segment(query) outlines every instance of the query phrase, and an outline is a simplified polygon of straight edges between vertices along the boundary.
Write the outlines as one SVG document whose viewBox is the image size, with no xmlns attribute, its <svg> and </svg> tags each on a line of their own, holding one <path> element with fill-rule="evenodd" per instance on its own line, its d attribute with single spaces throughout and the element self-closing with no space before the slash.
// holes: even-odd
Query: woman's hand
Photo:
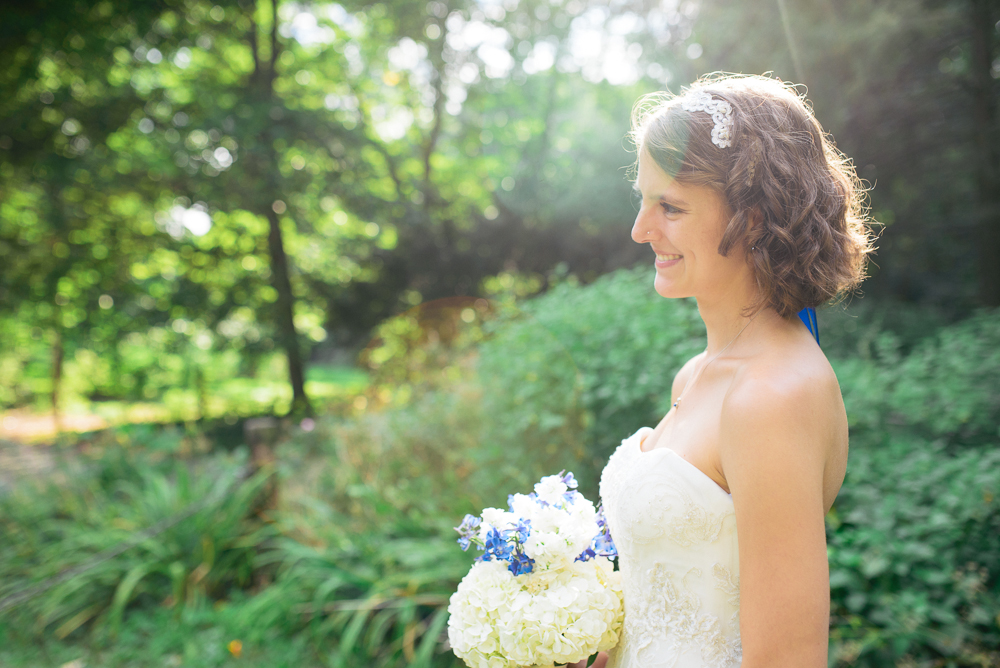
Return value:
<svg viewBox="0 0 1000 668">
<path fill-rule="evenodd" d="M 589 668 L 604 668 L 608 660 L 607 654 L 603 652 L 599 652 L 593 664 L 590 665 Z M 587 663 L 588 659 L 586 658 L 578 662 L 573 664 L 569 664 L 564 668 L 588 668 Z"/>
</svg>

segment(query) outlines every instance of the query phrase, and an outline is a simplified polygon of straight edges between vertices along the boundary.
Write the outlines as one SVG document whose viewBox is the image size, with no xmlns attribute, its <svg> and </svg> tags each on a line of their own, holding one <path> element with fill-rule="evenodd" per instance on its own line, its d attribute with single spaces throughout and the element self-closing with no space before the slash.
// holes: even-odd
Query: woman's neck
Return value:
<svg viewBox="0 0 1000 668">
<path fill-rule="evenodd" d="M 699 313 L 706 326 L 707 342 L 706 352 L 709 357 L 719 354 L 728 345 L 731 349 L 737 336 L 744 339 L 752 337 L 754 331 L 779 316 L 772 308 L 765 306 L 753 313 L 747 309 L 756 301 L 750 296 L 731 293 L 717 300 L 697 299 Z"/>
</svg>

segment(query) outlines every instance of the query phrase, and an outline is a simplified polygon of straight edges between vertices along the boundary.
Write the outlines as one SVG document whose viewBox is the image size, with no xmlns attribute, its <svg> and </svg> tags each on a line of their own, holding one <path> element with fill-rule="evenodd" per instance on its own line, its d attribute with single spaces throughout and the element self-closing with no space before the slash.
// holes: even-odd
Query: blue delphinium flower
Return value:
<svg viewBox="0 0 1000 668">
<path fill-rule="evenodd" d="M 539 498 L 536 492 L 532 492 L 527 495 L 529 499 L 533 500 L 537 504 L 543 507 L 550 505 L 544 501 Z"/>
<path fill-rule="evenodd" d="M 532 572 L 534 567 L 534 560 L 529 557 L 524 550 L 524 545 L 530 533 L 530 520 L 521 518 L 516 526 L 510 530 L 510 534 L 509 538 L 513 543 L 511 552 L 509 558 L 509 564 L 508 569 L 514 575 L 526 574 Z"/>
<path fill-rule="evenodd" d="M 564 470 L 560 471 L 559 475 L 563 483 L 570 489 L 575 489 L 578 487 L 578 483 L 575 478 L 572 472 L 567 472 Z"/>
<path fill-rule="evenodd" d="M 564 507 L 564 509 L 567 504 L 571 505 L 578 500 L 584 499 L 583 495 L 578 492 L 573 490 L 569 490 L 563 494 L 563 498 L 564 502 L 562 507 Z"/>
<path fill-rule="evenodd" d="M 487 535 L 485 543 L 485 553 L 482 559 L 489 561 L 494 559 L 499 560 L 509 560 L 513 549 L 508 540 L 511 530 L 501 532 L 495 528 L 491 528 Z"/>
<path fill-rule="evenodd" d="M 531 520 L 521 518 L 513 530 L 515 542 L 520 546 L 524 544 L 530 534 L 530 530 Z"/>
<path fill-rule="evenodd" d="M 506 561 L 510 572 L 514 575 L 532 573 L 536 562 L 526 554 L 525 546 L 531 533 L 531 522 L 514 510 L 515 500 L 519 501 L 519 510 L 529 515 L 533 512 L 521 504 L 525 498 L 511 493 L 508 497 L 508 508 L 517 520 L 517 525 L 510 525 L 511 516 L 491 510 L 491 519 L 495 515 L 505 529 L 487 525 L 489 531 L 483 532 L 484 520 L 472 515 L 466 515 L 460 526 L 455 528 L 459 535 L 458 542 L 464 552 L 474 543 L 483 553 L 476 561 Z M 541 507 L 552 507 L 572 514 L 574 505 L 581 501 L 590 504 L 577 490 L 578 482 L 572 472 L 567 473 L 564 469 L 556 476 L 545 476 L 535 487 L 535 491 L 524 496 Z M 603 514 L 603 507 L 599 507 L 597 516 L 598 532 L 592 539 L 590 545 L 577 556 L 576 561 L 587 561 L 598 556 L 618 556 Z"/>
<path fill-rule="evenodd" d="M 597 555 L 615 559 L 618 555 L 617 550 L 612 538 L 609 533 L 602 533 L 595 537 L 592 543 L 592 548 Z"/>
<path fill-rule="evenodd" d="M 529 557 L 521 550 L 518 550 L 513 553 L 509 563 L 508 570 L 515 576 L 533 572 L 534 560 Z"/>
<path fill-rule="evenodd" d="M 618 554 L 609 529 L 604 511 L 603 504 L 598 506 L 596 519 L 600 530 L 592 541 L 591 548 L 597 555 L 612 558 L 616 558 Z"/>
<path fill-rule="evenodd" d="M 478 529 L 482 521 L 481 518 L 474 516 L 470 514 L 466 514 L 461 524 L 454 529 L 461 535 L 457 542 L 465 552 L 470 545 L 470 543 L 478 534 Z"/>
</svg>

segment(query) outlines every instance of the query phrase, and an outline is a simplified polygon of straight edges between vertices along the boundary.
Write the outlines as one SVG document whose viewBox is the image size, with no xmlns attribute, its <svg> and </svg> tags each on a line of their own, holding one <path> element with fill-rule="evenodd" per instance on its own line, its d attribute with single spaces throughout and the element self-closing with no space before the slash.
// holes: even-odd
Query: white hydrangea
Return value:
<svg viewBox="0 0 1000 668">
<path fill-rule="evenodd" d="M 452 650 L 472 668 L 504 668 L 571 663 L 585 658 L 598 651 L 605 651 L 617 645 L 623 617 L 622 587 L 619 574 L 607 558 L 599 557 L 588 561 L 563 563 L 559 567 L 513 576 L 502 561 L 484 561 L 475 564 L 450 599 L 448 633 Z"/>
<path fill-rule="evenodd" d="M 568 487 L 559 475 L 553 475 L 541 478 L 539 482 L 534 485 L 534 489 L 538 499 L 547 504 L 554 505 L 560 505 L 563 499 L 563 495 L 568 491 Z"/>
<path fill-rule="evenodd" d="M 580 494 L 575 493 L 572 502 L 565 499 L 566 486 L 561 483 L 563 491 L 551 496 L 559 505 L 551 503 L 544 505 L 538 502 L 544 500 L 538 492 L 538 501 L 524 496 L 525 503 L 512 496 L 511 503 L 515 510 L 514 514 L 531 522 L 531 532 L 525 544 L 525 551 L 535 562 L 535 570 L 544 570 L 560 567 L 567 563 L 572 563 L 590 544 L 596 532 L 596 511 L 592 503 Z M 551 478 L 558 480 L 557 475 L 542 479 L 537 488 Z"/>
<path fill-rule="evenodd" d="M 512 494 L 509 499 L 509 503 L 512 513 L 520 517 L 529 517 L 538 504 L 531 496 L 523 494 Z"/>
</svg>

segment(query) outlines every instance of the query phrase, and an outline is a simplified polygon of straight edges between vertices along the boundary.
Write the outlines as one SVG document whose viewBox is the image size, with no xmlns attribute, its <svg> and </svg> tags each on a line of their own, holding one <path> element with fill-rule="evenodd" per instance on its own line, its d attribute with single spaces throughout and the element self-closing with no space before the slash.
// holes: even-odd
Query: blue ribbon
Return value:
<svg viewBox="0 0 1000 668">
<path fill-rule="evenodd" d="M 817 344 L 820 343 L 817 317 L 815 309 L 808 306 L 797 314 L 809 330 L 816 340 Z"/>
</svg>

